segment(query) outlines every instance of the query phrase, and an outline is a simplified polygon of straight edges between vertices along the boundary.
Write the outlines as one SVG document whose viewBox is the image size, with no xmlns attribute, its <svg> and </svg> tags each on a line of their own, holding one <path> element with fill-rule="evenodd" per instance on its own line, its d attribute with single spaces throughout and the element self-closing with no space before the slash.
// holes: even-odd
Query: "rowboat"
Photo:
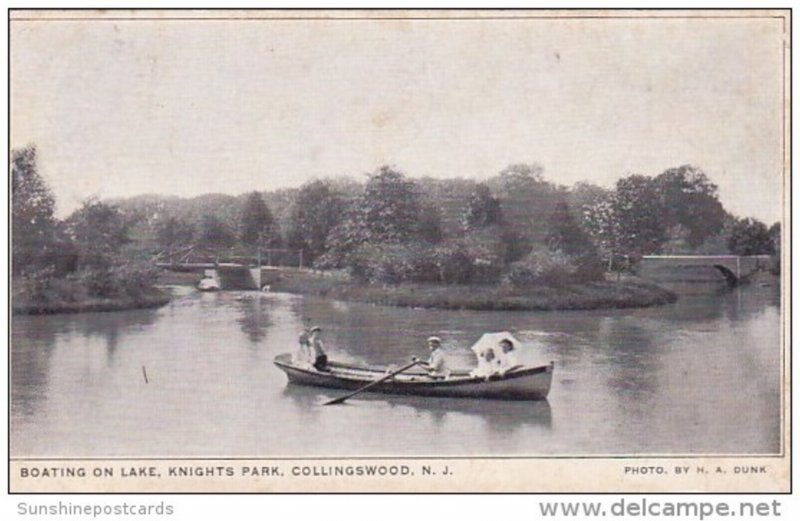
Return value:
<svg viewBox="0 0 800 521">
<path fill-rule="evenodd" d="M 440 397 L 509 400 L 541 400 L 546 398 L 551 386 L 554 362 L 545 365 L 515 368 L 502 375 L 488 378 L 472 376 L 468 373 L 453 373 L 447 378 L 434 376 L 419 370 L 411 370 L 399 374 L 388 380 L 376 384 L 368 391 L 389 394 Z M 286 373 L 290 383 L 312 386 L 346 390 L 355 390 L 387 376 L 387 369 L 359 366 L 330 361 L 325 371 L 320 371 L 310 366 L 295 363 L 288 352 L 277 356 L 274 360 L 275 365 Z"/>
</svg>

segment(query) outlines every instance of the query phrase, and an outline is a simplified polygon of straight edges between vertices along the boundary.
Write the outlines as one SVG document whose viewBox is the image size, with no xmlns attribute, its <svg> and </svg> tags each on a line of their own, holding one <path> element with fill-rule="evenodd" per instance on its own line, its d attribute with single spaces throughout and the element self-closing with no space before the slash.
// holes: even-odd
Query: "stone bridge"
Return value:
<svg viewBox="0 0 800 521">
<path fill-rule="evenodd" d="M 652 255 L 643 256 L 640 265 L 640 275 L 646 278 L 658 278 L 657 272 L 685 272 L 695 268 L 710 267 L 716 269 L 718 273 L 722 275 L 729 286 L 733 287 L 748 279 L 756 272 L 768 269 L 770 261 L 770 255 L 741 256 L 731 255 Z"/>
<path fill-rule="evenodd" d="M 163 269 L 182 272 L 193 272 L 200 273 L 215 280 L 219 288 L 225 290 L 259 290 L 275 281 L 279 276 L 281 267 L 250 267 L 245 265 L 232 263 L 183 263 L 179 264 L 157 263 L 157 266 Z"/>
</svg>

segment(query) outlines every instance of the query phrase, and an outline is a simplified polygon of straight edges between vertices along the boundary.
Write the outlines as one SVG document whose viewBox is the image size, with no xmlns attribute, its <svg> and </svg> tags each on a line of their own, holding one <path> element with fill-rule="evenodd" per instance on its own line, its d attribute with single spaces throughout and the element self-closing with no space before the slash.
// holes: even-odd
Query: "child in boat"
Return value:
<svg viewBox="0 0 800 521">
<path fill-rule="evenodd" d="M 471 376 L 489 379 L 493 377 L 500 377 L 519 366 L 516 361 L 514 340 L 508 338 L 502 338 L 495 347 L 489 346 L 484 348 L 477 352 L 478 362 L 477 366 L 470 374 Z"/>
<path fill-rule="evenodd" d="M 478 357 L 478 362 L 477 367 L 470 372 L 471 377 L 479 377 L 488 379 L 496 373 L 497 357 L 493 348 L 489 347 L 480 351 L 477 355 Z"/>
<path fill-rule="evenodd" d="M 310 344 L 309 331 L 305 328 L 300 334 L 298 338 L 299 347 L 298 350 L 294 353 L 293 360 L 296 365 L 305 365 L 311 363 L 310 349 L 311 350 Z"/>
<path fill-rule="evenodd" d="M 435 336 L 427 338 L 428 345 L 430 352 L 429 358 L 426 363 L 420 364 L 427 370 L 431 376 L 444 377 L 448 376 L 448 373 L 443 351 L 441 347 L 442 342 L 440 338 Z"/>
<path fill-rule="evenodd" d="M 321 328 L 317 326 L 314 327 L 309 330 L 309 346 L 312 357 L 312 366 L 319 371 L 327 371 L 327 363 L 328 361 L 327 356 L 324 350 L 323 344 L 320 338 Z"/>
</svg>

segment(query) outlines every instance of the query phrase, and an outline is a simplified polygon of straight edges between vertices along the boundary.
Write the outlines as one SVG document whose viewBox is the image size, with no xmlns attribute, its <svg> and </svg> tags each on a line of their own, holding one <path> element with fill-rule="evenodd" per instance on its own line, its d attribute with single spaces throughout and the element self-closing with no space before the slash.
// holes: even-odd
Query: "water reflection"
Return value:
<svg viewBox="0 0 800 521">
<path fill-rule="evenodd" d="M 750 287 L 720 295 L 689 296 L 669 306 L 648 309 L 575 312 L 478 312 L 391 308 L 280 294 L 184 292 L 160 310 L 39 317 L 13 317 L 11 353 L 11 451 L 19 456 L 126 456 L 239 455 L 403 455 L 489 453 L 496 454 L 767 453 L 781 448 L 781 362 L 780 309 L 773 288 Z M 487 331 L 511 330 L 524 343 L 517 358 L 524 363 L 557 362 L 549 401 L 526 403 L 362 394 L 339 408 L 319 405 L 340 391 L 288 385 L 284 374 L 272 365 L 273 356 L 296 347 L 298 332 L 308 323 L 321 325 L 331 359 L 384 367 L 427 355 L 425 338 L 431 334 L 443 336 L 451 368 L 471 367 L 475 360 L 469 346 Z M 152 378 L 148 386 L 142 381 L 142 364 Z"/>
<path fill-rule="evenodd" d="M 59 327 L 47 327 L 47 324 L 41 324 L 46 327 L 37 327 L 38 317 L 14 317 L 12 323 L 11 339 L 10 394 L 11 401 L 14 406 L 12 411 L 24 417 L 29 417 L 36 414 L 41 404 L 47 397 L 48 383 L 51 361 L 59 331 Z"/>
<path fill-rule="evenodd" d="M 260 293 L 251 293 L 249 294 L 242 294 L 239 300 L 239 309 L 241 313 L 237 321 L 241 329 L 245 334 L 250 342 L 254 344 L 263 341 L 267 336 L 267 332 L 272 324 L 270 320 L 270 301 Z"/>
<path fill-rule="evenodd" d="M 509 434 L 523 427 L 533 427 L 550 430 L 552 426 L 552 416 L 550 404 L 546 399 L 532 402 L 522 402 L 495 400 L 480 400 L 449 398 L 432 398 L 398 395 L 387 395 L 376 393 L 363 393 L 342 404 L 328 407 L 328 411 L 348 407 L 364 407 L 367 403 L 384 407 L 389 415 L 395 409 L 411 409 L 418 420 L 440 426 L 457 417 L 464 416 L 479 420 L 487 429 Z M 287 383 L 282 395 L 291 401 L 297 413 L 308 419 L 318 418 L 324 407 L 322 404 L 347 392 L 342 390 L 320 388 Z"/>
<path fill-rule="evenodd" d="M 87 340 L 97 337 L 103 339 L 108 364 L 113 363 L 115 355 L 122 339 L 130 335 L 143 334 L 149 326 L 154 325 L 159 316 L 159 312 L 155 310 L 133 310 L 128 312 L 118 313 L 92 313 L 78 314 L 69 318 L 75 331 Z"/>
<path fill-rule="evenodd" d="M 634 398 L 639 399 L 658 392 L 658 379 L 652 376 L 659 373 L 662 364 L 658 346 L 654 342 L 654 332 L 646 327 L 642 322 L 624 318 L 616 319 L 604 318 L 601 322 L 601 326 L 597 338 L 599 346 L 605 346 L 607 361 L 603 364 L 611 369 L 607 372 L 607 384 L 610 390 L 628 399 Z"/>
<path fill-rule="evenodd" d="M 418 397 L 400 396 L 382 397 L 390 407 L 411 407 L 420 417 L 429 419 L 433 424 L 442 424 L 452 417 L 458 415 L 474 417 L 480 419 L 486 428 L 503 433 L 510 434 L 524 426 L 541 428 L 549 430 L 552 426 L 552 417 L 550 405 L 546 399 L 532 402 L 522 402 L 491 400 L 477 400 L 446 398 L 427 399 Z M 367 395 L 361 399 L 370 400 L 382 399 L 377 395 Z"/>
</svg>

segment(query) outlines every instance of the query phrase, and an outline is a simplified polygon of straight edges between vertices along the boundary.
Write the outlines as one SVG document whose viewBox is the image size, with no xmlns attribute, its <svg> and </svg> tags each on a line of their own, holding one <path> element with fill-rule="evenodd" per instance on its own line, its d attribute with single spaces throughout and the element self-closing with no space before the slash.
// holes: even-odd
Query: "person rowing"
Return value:
<svg viewBox="0 0 800 521">
<path fill-rule="evenodd" d="M 436 336 L 432 336 L 427 339 L 427 341 L 430 352 L 427 362 L 423 362 L 419 365 L 427 370 L 430 375 L 434 377 L 447 377 L 449 372 L 447 369 L 443 351 L 441 338 Z"/>
</svg>

